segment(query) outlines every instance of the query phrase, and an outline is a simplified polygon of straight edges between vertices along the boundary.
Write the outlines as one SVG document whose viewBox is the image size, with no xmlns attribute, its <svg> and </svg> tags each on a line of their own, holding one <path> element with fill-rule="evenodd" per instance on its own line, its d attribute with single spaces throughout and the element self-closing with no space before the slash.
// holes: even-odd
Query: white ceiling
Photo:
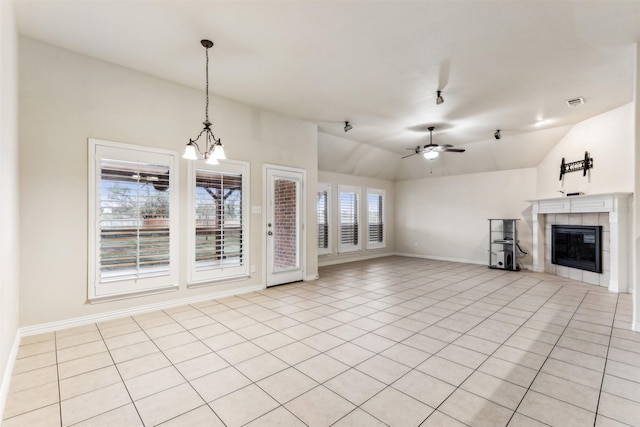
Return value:
<svg viewBox="0 0 640 427">
<path fill-rule="evenodd" d="M 469 147 L 489 144 L 496 129 L 502 129 L 502 144 L 521 141 L 519 150 L 504 150 L 505 159 L 493 162 L 509 164 L 507 157 L 539 159 L 558 140 L 550 141 L 550 135 L 564 135 L 567 126 L 632 101 L 635 42 L 640 39 L 640 1 L 222 1 L 16 1 L 18 31 L 25 36 L 199 89 L 204 85 L 204 51 L 199 39 L 209 38 L 216 44 L 210 53 L 212 93 L 317 123 L 321 132 L 406 155 L 406 148 L 428 142 L 427 126 L 436 125 L 435 143 Z M 587 104 L 569 109 L 563 101 L 583 96 Z M 435 91 L 441 88 L 446 103 L 435 104 Z M 343 121 L 350 120 L 354 129 L 345 135 Z M 540 128 L 532 124 L 539 119 L 549 120 Z M 539 132 L 551 128 L 565 129 L 557 133 Z"/>
</svg>

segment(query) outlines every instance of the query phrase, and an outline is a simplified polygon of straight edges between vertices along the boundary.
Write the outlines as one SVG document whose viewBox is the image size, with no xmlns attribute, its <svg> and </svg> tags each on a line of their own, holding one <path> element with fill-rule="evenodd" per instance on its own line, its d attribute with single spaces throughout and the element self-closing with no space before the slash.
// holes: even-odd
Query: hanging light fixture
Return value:
<svg viewBox="0 0 640 427">
<path fill-rule="evenodd" d="M 207 164 L 217 165 L 219 159 L 227 159 L 220 138 L 216 139 L 210 128 L 211 124 L 208 113 L 209 107 L 209 61 L 208 50 L 214 45 L 212 41 L 208 40 L 201 40 L 202 47 L 205 47 L 206 59 L 206 100 L 204 128 L 195 139 L 191 139 L 185 148 L 183 158 L 191 160 L 198 160 L 198 153 L 202 156 Z M 203 152 L 196 142 L 204 135 L 205 143 Z"/>
<path fill-rule="evenodd" d="M 439 157 L 439 152 L 435 151 L 427 151 L 423 153 L 423 157 L 428 160 L 434 160 Z"/>
</svg>

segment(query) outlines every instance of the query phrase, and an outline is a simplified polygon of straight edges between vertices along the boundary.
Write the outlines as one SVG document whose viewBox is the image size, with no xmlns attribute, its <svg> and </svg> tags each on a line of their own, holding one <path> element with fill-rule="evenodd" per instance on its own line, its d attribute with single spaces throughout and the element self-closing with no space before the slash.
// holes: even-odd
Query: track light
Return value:
<svg viewBox="0 0 640 427">
<path fill-rule="evenodd" d="M 441 94 L 442 93 L 439 89 L 437 92 L 436 103 L 439 105 L 445 102 Z"/>
<path fill-rule="evenodd" d="M 494 134 L 494 138 L 497 140 L 501 139 L 501 135 L 500 130 L 501 129 L 496 130 Z"/>
<path fill-rule="evenodd" d="M 349 122 L 350 121 L 345 121 L 345 124 L 344 131 L 347 132 L 352 129 L 352 127 Z"/>
</svg>

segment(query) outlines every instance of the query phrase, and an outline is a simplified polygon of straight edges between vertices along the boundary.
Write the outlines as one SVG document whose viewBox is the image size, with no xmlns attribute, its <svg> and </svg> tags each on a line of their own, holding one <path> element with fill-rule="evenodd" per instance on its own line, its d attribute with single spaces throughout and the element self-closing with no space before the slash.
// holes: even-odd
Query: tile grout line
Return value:
<svg viewBox="0 0 640 427">
<path fill-rule="evenodd" d="M 524 322 L 510 334 L 508 338 L 495 350 L 476 368 L 457 386 L 455 390 L 450 393 L 438 406 L 434 411 L 434 414 L 443 403 L 453 394 L 461 388 L 462 384 L 468 380 L 474 373 L 478 372 L 479 368 L 503 346 L 510 338 L 514 336 L 519 329 L 529 320 L 552 298 L 563 288 L 559 287 L 554 293 L 550 295 L 542 305 L 525 320 L 527 321 Z M 508 408 L 498 403 L 492 401 L 476 394 L 472 392 L 462 389 L 483 399 L 485 399 L 493 403 L 512 411 L 512 413 L 507 424 L 510 422 L 517 410 L 517 406 L 516 409 Z M 533 289 L 543 281 L 538 279 L 538 282 L 512 300 L 507 304 L 505 306 L 520 297 L 524 295 L 532 289 Z M 446 415 L 464 424 L 465 423 L 450 415 L 446 414 Z M 491 319 L 488 317 L 479 324 L 481 324 L 486 320 Z M 498 378 L 499 379 L 511 383 L 510 381 Z M 523 366 L 516 363 L 513 363 L 519 366 Z M 486 374 L 496 378 L 497 378 L 490 374 Z M 506 362 L 512 363 L 514 362 L 507 361 Z M 497 359 L 504 360 L 499 358 Z"/>
<path fill-rule="evenodd" d="M 139 418 L 144 426 L 144 423 L 136 405 L 135 404 L 130 392 L 120 371 L 117 364 L 114 359 L 110 349 L 107 345 L 104 337 L 100 328 L 96 322 L 96 328 L 101 337 L 109 355 L 112 361 L 113 365 L 117 372 L 124 387 L 135 410 Z M 137 324 L 131 315 L 129 317 L 130 319 Z M 119 406 L 121 407 L 127 406 L 125 405 Z M 113 409 L 117 409 L 120 407 L 118 407 Z M 90 419 L 94 417 L 88 418 Z"/>
<path fill-rule="evenodd" d="M 60 420 L 60 427 L 62 427 L 63 423 L 62 404 L 61 392 L 60 381 L 60 374 L 59 370 L 58 357 L 57 332 L 54 332 L 54 346 L 56 366 L 57 385 L 58 393 L 58 404 Z"/>
<path fill-rule="evenodd" d="M 613 332 L 619 301 L 619 296 L 616 296 L 616 302 L 615 307 L 613 311 L 614 314 L 612 319 L 609 337 L 605 359 L 605 363 L 603 369 L 602 377 L 596 405 L 594 421 L 594 427 L 595 427 L 598 419 L 598 411 L 603 391 L 603 387 L 606 374 L 606 369 L 609 358 L 609 351 L 610 351 Z"/>
<path fill-rule="evenodd" d="M 561 334 L 559 334 L 558 338 L 552 349 L 546 357 L 544 362 L 541 364 L 534 377 L 527 388 L 520 401 L 516 407 L 512 415 L 507 424 L 510 423 L 516 413 L 518 413 L 518 410 L 525 398 L 527 394 L 531 391 L 531 387 L 534 383 L 541 371 L 545 364 L 549 359 L 551 354 L 564 334 L 572 320 L 587 296 L 590 292 L 588 289 L 583 296 L 579 304 L 578 304 L 571 317 L 566 324 Z M 540 393 L 548 397 L 556 399 L 556 398 Z M 574 406 L 578 407 L 568 402 L 564 402 Z M 531 418 L 525 414 L 521 414 Z M 560 399 L 557 399 L 557 400 L 564 401 Z"/>
</svg>

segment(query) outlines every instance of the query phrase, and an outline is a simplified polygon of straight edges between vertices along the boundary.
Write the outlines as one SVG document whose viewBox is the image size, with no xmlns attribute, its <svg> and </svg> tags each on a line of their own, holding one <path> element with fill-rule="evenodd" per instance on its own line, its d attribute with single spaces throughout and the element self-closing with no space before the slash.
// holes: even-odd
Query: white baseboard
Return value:
<svg viewBox="0 0 640 427">
<path fill-rule="evenodd" d="M 10 351 L 9 355 L 0 387 L 0 420 L 2 420 L 11 382 L 12 374 L 16 359 L 20 343 L 21 337 L 19 329 L 16 333 L 12 347 Z"/>
<path fill-rule="evenodd" d="M 451 262 L 471 264 L 480 265 L 486 265 L 486 261 L 481 261 L 470 259 L 457 258 L 447 257 L 441 257 L 429 255 L 410 253 L 401 253 L 397 252 L 392 255 L 417 258 L 428 259 L 440 261 L 446 261 Z"/>
<path fill-rule="evenodd" d="M 95 323 L 131 316 L 148 312 L 159 310 L 216 299 L 257 291 L 264 290 L 265 286 L 263 284 L 215 292 L 206 294 L 167 301 L 114 311 L 75 318 L 20 328 L 18 332 L 20 336 L 26 336 L 44 333 Z"/>
<path fill-rule="evenodd" d="M 334 258 L 323 261 L 319 256 L 318 262 L 318 266 L 320 267 L 345 263 L 361 261 L 371 259 L 392 256 L 397 254 L 393 253 L 385 252 L 386 253 L 368 254 L 358 256 L 341 258 Z"/>
<path fill-rule="evenodd" d="M 305 276 L 304 281 L 311 281 L 315 280 L 319 278 L 319 275 L 317 274 L 313 274 L 315 275 L 311 275 Z"/>
</svg>

